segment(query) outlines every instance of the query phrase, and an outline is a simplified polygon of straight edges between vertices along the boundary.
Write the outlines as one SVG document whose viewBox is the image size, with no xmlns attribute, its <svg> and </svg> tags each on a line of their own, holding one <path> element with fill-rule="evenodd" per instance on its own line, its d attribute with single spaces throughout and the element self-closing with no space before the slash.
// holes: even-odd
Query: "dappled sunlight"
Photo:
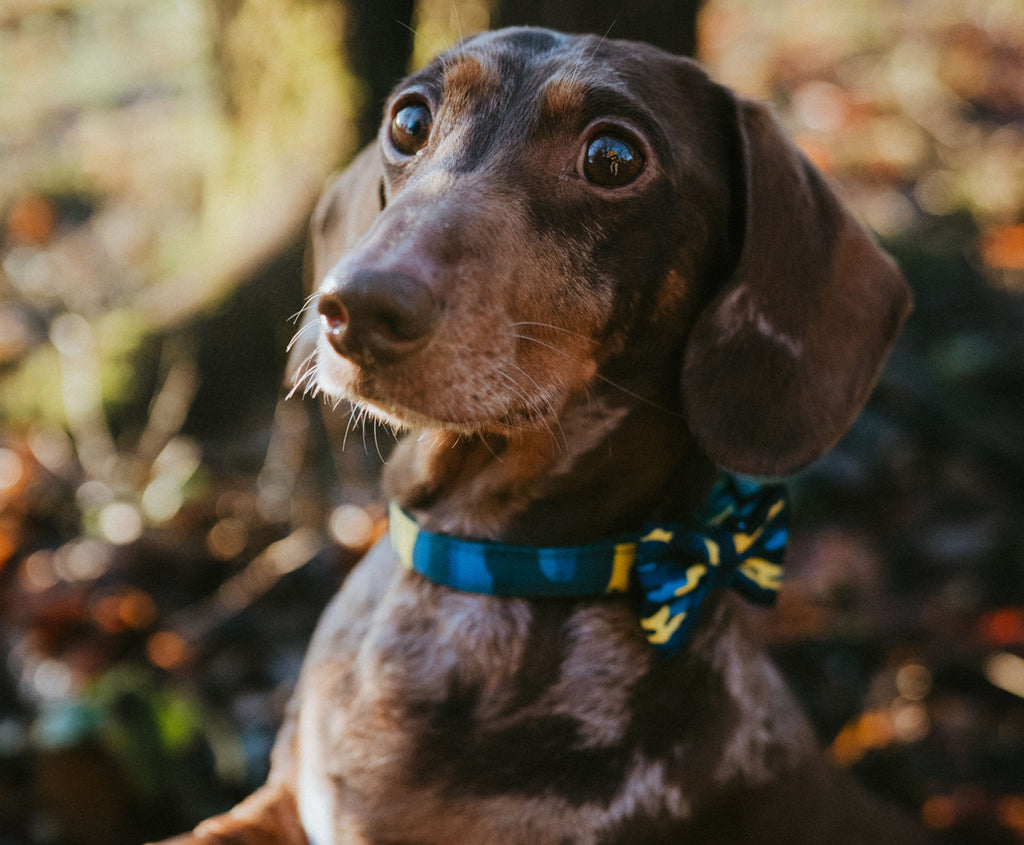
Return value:
<svg viewBox="0 0 1024 845">
<path fill-rule="evenodd" d="M 1024 12 L 1017 1 L 942 0 L 928 3 L 892 3 L 881 0 L 858 0 L 842 4 L 803 2 L 776 4 L 724 0 L 707 4 L 700 51 L 717 76 L 746 94 L 775 102 L 790 130 L 815 163 L 841 181 L 855 210 L 884 237 L 897 237 L 921 225 L 922 219 L 967 212 L 979 223 L 979 244 L 1001 243 L 1004 249 L 980 249 L 980 255 L 992 271 L 1015 286 L 1022 256 L 1004 227 L 1018 223 L 1024 210 L 1024 131 L 1020 119 L 1024 88 Z"/>
<path fill-rule="evenodd" d="M 355 152 L 358 116 L 379 107 L 344 55 L 356 16 L 336 0 L 173 0 L 16 0 L 0 8 L 0 635 L 0 832 L 40 845 L 135 842 L 179 829 L 230 803 L 265 777 L 269 748 L 317 614 L 351 566 L 386 530 L 377 472 L 393 436 L 340 410 L 322 420 L 316 403 L 279 399 L 285 345 L 295 331 L 306 219 L 329 173 Z M 896 257 L 915 289 L 916 309 L 866 413 L 834 451 L 792 481 L 796 523 L 779 607 L 750 619 L 797 689 L 833 759 L 915 812 L 946 841 L 1024 842 L 1024 292 L 1024 9 L 1019 0 L 708 0 L 701 19 L 700 54 L 714 76 L 748 96 L 770 101 L 798 143 Z M 501 0 L 419 0 L 412 18 L 412 68 L 494 19 Z"/>
</svg>

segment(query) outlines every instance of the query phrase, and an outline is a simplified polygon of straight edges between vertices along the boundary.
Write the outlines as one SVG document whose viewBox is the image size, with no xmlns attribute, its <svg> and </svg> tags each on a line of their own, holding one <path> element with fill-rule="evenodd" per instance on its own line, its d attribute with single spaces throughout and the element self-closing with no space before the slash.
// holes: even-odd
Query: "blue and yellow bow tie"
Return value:
<svg viewBox="0 0 1024 845">
<path fill-rule="evenodd" d="M 640 622 L 650 643 L 665 656 L 675 654 L 688 639 L 698 619 L 701 604 L 711 591 L 729 586 L 749 600 L 767 606 L 774 602 L 782 577 L 782 560 L 787 539 L 785 490 L 780 486 L 764 486 L 722 473 L 705 506 L 689 523 L 651 523 L 639 535 L 579 546 L 565 547 L 518 546 L 486 541 L 474 541 L 421 530 L 413 518 L 392 502 L 389 532 L 392 546 L 405 566 L 438 583 L 466 592 L 521 598 L 580 597 L 627 593 L 634 583 L 642 595 Z"/>
</svg>

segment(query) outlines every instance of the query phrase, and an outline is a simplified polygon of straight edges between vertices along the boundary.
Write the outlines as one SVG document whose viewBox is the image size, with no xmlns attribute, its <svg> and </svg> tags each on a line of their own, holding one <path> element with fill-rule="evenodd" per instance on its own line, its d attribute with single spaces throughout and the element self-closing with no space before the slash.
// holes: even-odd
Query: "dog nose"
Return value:
<svg viewBox="0 0 1024 845">
<path fill-rule="evenodd" d="M 394 271 L 358 270 L 339 280 L 320 294 L 318 304 L 322 327 L 333 348 L 341 355 L 362 364 L 397 357 L 413 349 L 429 335 L 436 324 L 439 308 L 433 293 L 423 281 L 406 273 Z"/>
</svg>

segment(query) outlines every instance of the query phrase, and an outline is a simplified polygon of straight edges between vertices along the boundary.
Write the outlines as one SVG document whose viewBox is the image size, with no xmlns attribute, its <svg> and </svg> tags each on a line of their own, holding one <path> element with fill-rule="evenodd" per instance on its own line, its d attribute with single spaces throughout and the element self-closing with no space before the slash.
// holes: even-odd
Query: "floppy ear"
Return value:
<svg viewBox="0 0 1024 845">
<path fill-rule="evenodd" d="M 688 340 L 682 372 L 682 401 L 692 429 L 708 456 L 727 469 L 751 475 L 781 475 L 804 466 L 827 450 L 846 430 L 866 401 L 911 304 L 910 291 L 899 271 L 837 199 L 822 176 L 785 137 L 766 107 L 740 99 L 737 104 L 741 177 L 735 200 L 744 203 L 744 239 L 735 271 L 696 320 Z"/>
<path fill-rule="evenodd" d="M 312 293 L 328 271 L 340 258 L 369 228 L 383 206 L 383 175 L 378 144 L 372 143 L 361 151 L 323 193 L 312 216 L 306 258 L 307 290 Z M 317 340 L 318 313 L 311 302 L 306 304 L 300 326 L 290 347 L 285 383 L 292 385 L 300 383 L 310 367 Z"/>
</svg>

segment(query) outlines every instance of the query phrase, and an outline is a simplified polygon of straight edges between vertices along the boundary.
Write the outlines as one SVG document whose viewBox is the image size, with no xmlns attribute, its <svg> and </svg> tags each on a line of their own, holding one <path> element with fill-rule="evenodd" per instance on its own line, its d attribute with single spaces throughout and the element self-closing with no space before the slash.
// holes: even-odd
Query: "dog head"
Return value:
<svg viewBox="0 0 1024 845">
<path fill-rule="evenodd" d="M 377 143 L 360 154 L 322 197 L 312 223 L 314 274 L 319 287 L 293 353 L 293 379 L 346 398 L 401 426 L 508 434 L 549 424 L 599 382 L 680 413 L 705 453 L 720 467 L 756 475 L 778 475 L 801 467 L 825 451 L 847 429 L 869 393 L 910 304 L 909 290 L 894 266 L 839 202 L 823 178 L 784 136 L 767 110 L 711 82 L 697 64 L 645 45 L 518 28 L 473 37 L 402 82 L 389 99 Z"/>
</svg>

